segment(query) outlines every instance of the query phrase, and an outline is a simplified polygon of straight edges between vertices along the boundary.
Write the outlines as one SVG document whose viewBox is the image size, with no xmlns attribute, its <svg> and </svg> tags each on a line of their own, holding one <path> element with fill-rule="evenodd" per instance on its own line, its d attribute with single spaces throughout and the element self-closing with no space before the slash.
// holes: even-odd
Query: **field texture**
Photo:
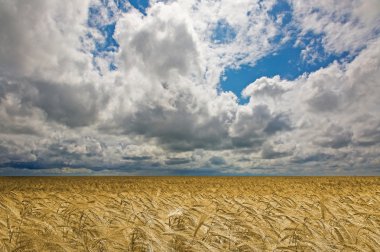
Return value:
<svg viewBox="0 0 380 252">
<path fill-rule="evenodd" d="M 380 177 L 313 177 L 279 178 L 257 177 L 253 178 L 187 177 L 106 177 L 42 178 L 0 178 L 0 251 L 380 251 Z"/>
</svg>

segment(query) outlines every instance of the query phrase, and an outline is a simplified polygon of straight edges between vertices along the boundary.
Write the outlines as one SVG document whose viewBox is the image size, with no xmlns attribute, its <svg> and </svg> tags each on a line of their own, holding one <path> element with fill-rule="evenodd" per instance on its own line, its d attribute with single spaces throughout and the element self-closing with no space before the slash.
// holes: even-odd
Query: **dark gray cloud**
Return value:
<svg viewBox="0 0 380 252">
<path fill-rule="evenodd" d="M 371 122 L 366 125 L 357 135 L 355 139 L 355 145 L 367 147 L 365 146 L 371 146 L 380 144 L 380 121 L 378 122 Z"/>
<path fill-rule="evenodd" d="M 290 152 L 275 151 L 272 145 L 268 143 L 267 143 L 263 145 L 261 152 L 261 157 L 264 159 L 275 159 L 284 157 L 292 155 L 292 153 Z"/>
<path fill-rule="evenodd" d="M 150 156 L 125 156 L 121 157 L 123 158 L 123 160 L 139 161 L 144 161 L 152 159 L 152 157 Z"/>
<path fill-rule="evenodd" d="M 282 113 L 278 114 L 272 113 L 267 105 L 261 104 L 251 107 L 248 105 L 247 109 L 242 110 L 237 114 L 237 118 L 232 126 L 232 130 L 233 134 L 232 141 L 235 147 L 247 147 L 256 148 L 261 146 L 266 140 L 270 136 L 282 131 L 288 131 L 292 129 L 291 126 L 290 118 L 286 115 Z"/>
<path fill-rule="evenodd" d="M 3 106 L 6 106 L 6 112 L 9 117 L 32 117 L 37 113 L 35 109 L 40 109 L 46 117 L 47 121 L 51 120 L 65 125 L 69 127 L 78 127 L 92 124 L 96 121 L 98 113 L 106 104 L 108 100 L 107 96 L 90 84 L 82 84 L 76 85 L 61 83 L 51 83 L 40 81 L 31 81 L 14 79 L 7 82 L 4 79 L 0 91 L 0 101 Z M 35 133 L 36 130 L 30 127 L 30 125 L 24 125 L 24 127 L 19 127 L 17 131 L 23 131 L 26 133 Z M 13 101 L 17 101 L 17 106 L 7 106 L 7 100 L 12 96 Z"/>
<path fill-rule="evenodd" d="M 334 156 L 330 154 L 322 153 L 317 153 L 313 154 L 301 157 L 299 156 L 294 157 L 292 161 L 295 163 L 304 164 L 302 163 L 316 162 L 321 163 L 329 160 L 334 158 Z"/>
<path fill-rule="evenodd" d="M 277 133 L 275 132 L 283 131 L 287 131 L 291 130 L 291 124 L 290 120 L 288 116 L 284 114 L 280 114 L 273 117 L 267 124 L 264 130 L 264 132 L 270 135 Z"/>
<path fill-rule="evenodd" d="M 331 125 L 326 131 L 324 135 L 320 138 L 315 141 L 315 143 L 323 147 L 328 147 L 336 149 L 342 148 L 347 146 L 351 144 L 352 142 L 353 133 L 350 131 L 343 128 L 339 126 L 333 125 Z"/>
<path fill-rule="evenodd" d="M 225 165 L 226 163 L 225 159 L 222 157 L 218 156 L 214 156 L 210 158 L 209 161 L 212 165 L 220 166 L 221 165 Z"/>
<path fill-rule="evenodd" d="M 54 84 L 42 82 L 36 82 L 35 85 L 37 92 L 36 97 L 31 97 L 31 101 L 26 101 L 31 103 L 46 112 L 48 118 L 71 127 L 77 127 L 89 125 L 95 122 L 100 109 L 104 107 L 107 101 L 107 97 L 101 97 L 102 93 L 97 90 L 90 84 L 75 85 L 65 84 Z"/>
<path fill-rule="evenodd" d="M 121 133 L 127 135 L 138 135 L 155 139 L 160 145 L 169 150 L 174 151 L 185 151 L 197 149 L 220 149 L 231 148 L 231 142 L 228 138 L 228 123 L 234 119 L 234 113 L 235 107 L 223 109 L 223 107 L 231 103 L 231 98 L 227 96 L 226 104 L 221 104 L 221 111 L 210 111 L 210 106 L 216 106 L 201 96 L 197 96 L 193 89 L 187 88 L 178 89 L 176 85 L 170 85 L 163 95 L 174 93 L 175 94 L 170 100 L 170 107 L 163 105 L 158 102 L 147 104 L 146 99 L 135 103 L 137 108 L 135 112 L 122 114 L 116 113 L 112 119 L 112 123 L 115 123 L 117 129 L 121 129 Z M 107 129 L 107 122 L 103 131 L 108 132 L 114 129 Z M 203 90 L 195 90 L 199 92 Z"/>
<path fill-rule="evenodd" d="M 208 119 L 201 124 L 197 124 L 197 116 L 189 111 L 187 111 L 179 106 L 176 111 L 166 111 L 161 108 L 156 108 L 145 110 L 142 109 L 131 118 L 125 118 L 123 127 L 126 129 L 126 134 L 137 134 L 149 137 L 156 138 L 160 144 L 173 151 L 180 151 L 193 150 L 197 148 L 214 149 L 221 145 L 223 141 L 223 136 L 227 137 L 227 130 L 223 127 L 222 122 L 212 118 Z"/>
<path fill-rule="evenodd" d="M 64 167 L 67 165 L 64 163 L 58 163 L 50 162 L 44 163 L 46 162 L 32 161 L 28 162 L 26 161 L 22 161 L 16 162 L 18 161 L 15 161 L 11 162 L 7 162 L 0 164 L 0 169 L 3 168 L 11 167 L 17 169 L 25 169 L 34 170 L 49 169 L 55 167 Z M 77 166 L 72 166 L 72 168 L 80 168 Z"/>
<path fill-rule="evenodd" d="M 191 162 L 191 159 L 185 158 L 170 158 L 171 159 L 167 159 L 165 162 L 166 165 L 178 165 L 187 164 Z"/>
</svg>

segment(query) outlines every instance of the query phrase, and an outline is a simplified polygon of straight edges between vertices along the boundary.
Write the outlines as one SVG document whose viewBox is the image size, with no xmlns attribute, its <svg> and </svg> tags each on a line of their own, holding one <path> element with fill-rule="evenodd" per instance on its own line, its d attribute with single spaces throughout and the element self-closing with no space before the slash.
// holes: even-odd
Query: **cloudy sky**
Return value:
<svg viewBox="0 0 380 252">
<path fill-rule="evenodd" d="M 380 0 L 313 0 L 307 1 L 287 0 L 181 0 L 177 1 L 111 0 L 0 0 L 0 175 L 282 175 L 380 175 Z"/>
</svg>

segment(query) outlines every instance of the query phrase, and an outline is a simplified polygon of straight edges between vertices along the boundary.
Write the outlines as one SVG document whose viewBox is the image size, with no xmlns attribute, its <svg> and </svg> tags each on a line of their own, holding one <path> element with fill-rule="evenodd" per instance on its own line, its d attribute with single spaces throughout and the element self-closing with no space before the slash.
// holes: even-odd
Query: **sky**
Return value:
<svg viewBox="0 0 380 252">
<path fill-rule="evenodd" d="M 179 0 L 65 0 L 0 0 L 0 175 L 90 175 L 148 175 L 152 176 L 183 175 L 287 176 L 304 175 L 380 175 L 380 0 L 312 0 L 308 1 L 288 0 Z"/>
</svg>

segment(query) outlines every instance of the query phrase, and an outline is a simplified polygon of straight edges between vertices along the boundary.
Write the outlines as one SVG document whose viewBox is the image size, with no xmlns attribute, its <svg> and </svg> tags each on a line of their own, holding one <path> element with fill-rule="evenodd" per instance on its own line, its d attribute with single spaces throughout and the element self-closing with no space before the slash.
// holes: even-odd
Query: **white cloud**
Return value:
<svg viewBox="0 0 380 252">
<path fill-rule="evenodd" d="M 310 32 L 321 35 L 323 39 L 323 43 L 327 52 L 340 53 L 346 51 L 353 53 L 366 46 L 369 40 L 377 39 L 379 31 L 378 24 L 380 21 L 380 2 L 376 0 L 342 1 L 330 0 L 323 0 L 303 1 L 295 0 L 291 3 L 294 10 L 294 18 L 301 26 L 301 30 L 303 34 Z"/>
<path fill-rule="evenodd" d="M 334 63 L 309 75 L 302 76 L 294 81 L 283 81 L 276 77 L 271 79 L 263 78 L 256 81 L 248 86 L 242 93 L 251 95 L 249 104 L 243 109 L 247 111 L 254 111 L 260 108 L 272 106 L 273 113 L 285 113 L 290 121 L 291 129 L 284 134 L 278 134 L 265 140 L 273 142 L 279 142 L 279 146 L 287 146 L 287 151 L 293 151 L 296 159 L 306 157 L 303 162 L 314 161 L 322 162 L 327 160 L 336 158 L 340 161 L 339 165 L 343 166 L 348 165 L 338 158 L 342 155 L 351 153 L 354 147 L 357 153 L 361 153 L 361 159 L 350 159 L 351 165 L 360 166 L 360 161 L 375 150 L 379 151 L 380 146 L 377 140 L 372 141 L 368 138 L 377 139 L 379 134 L 378 128 L 380 120 L 377 110 L 380 106 L 379 99 L 380 92 L 378 80 L 380 76 L 378 69 L 380 65 L 380 40 L 372 43 L 352 62 L 341 65 Z M 280 95 L 273 106 L 272 98 L 261 90 L 268 90 Z M 251 127 L 261 120 L 253 120 L 254 116 L 248 115 L 246 121 Z M 287 92 L 275 92 L 272 90 L 283 90 L 275 87 L 284 86 L 286 84 Z M 358 147 L 362 145 L 371 145 L 373 150 Z M 253 128 L 246 132 L 255 132 Z M 241 128 L 238 132 L 245 132 Z"/>
<path fill-rule="evenodd" d="M 88 1 L 82 1 L 78 3 L 74 1 L 47 1 L 35 0 L 26 2 L 24 1 L 13 1 L 1 0 L 0 21 L 1 25 L 0 32 L 0 72 L 4 75 L 8 75 L 22 77 L 31 77 L 43 79 L 76 82 L 85 72 L 88 76 L 91 65 L 91 57 L 80 51 L 81 47 L 80 39 L 87 32 L 86 24 L 88 9 Z"/>
</svg>

